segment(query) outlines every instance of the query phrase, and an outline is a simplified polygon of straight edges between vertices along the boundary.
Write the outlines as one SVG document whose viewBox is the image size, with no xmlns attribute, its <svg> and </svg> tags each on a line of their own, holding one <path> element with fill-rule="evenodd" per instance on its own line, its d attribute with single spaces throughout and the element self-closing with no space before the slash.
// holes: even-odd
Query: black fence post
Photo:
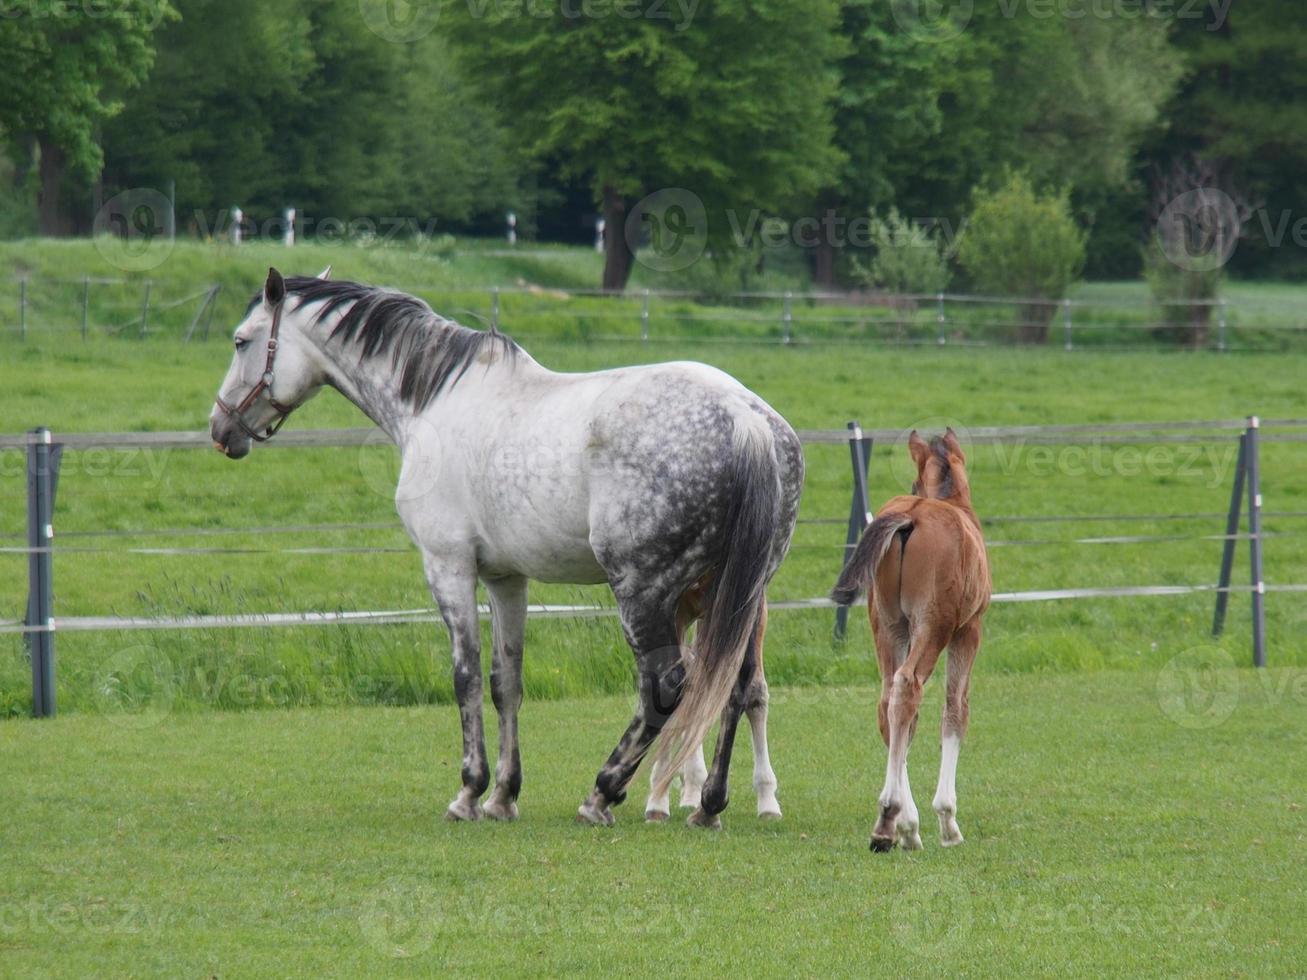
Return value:
<svg viewBox="0 0 1307 980">
<path fill-rule="evenodd" d="M 1260 418 L 1254 416 L 1249 419 L 1247 434 L 1247 467 L 1252 605 L 1253 657 L 1254 666 L 1260 668 L 1265 667 L 1265 586 L 1263 578 L 1263 565 L 1261 527 L 1262 496 L 1260 490 L 1259 441 Z"/>
<path fill-rule="evenodd" d="M 1228 604 L 1233 564 L 1242 507 L 1247 461 L 1247 433 L 1240 434 L 1236 467 L 1225 534 L 1212 631 L 1213 637 L 1219 637 L 1223 632 Z"/>
<path fill-rule="evenodd" d="M 58 469 L 62 447 L 53 445 L 50 430 L 41 428 L 31 431 L 28 447 L 28 530 L 29 558 L 29 603 L 25 621 L 32 666 L 34 717 L 53 717 L 56 711 L 54 630 L 52 572 L 53 510 Z"/>
<path fill-rule="evenodd" d="M 853 476 L 853 488 L 843 565 L 847 565 L 851 559 L 863 531 L 870 522 L 871 518 L 868 490 L 868 468 L 874 444 L 874 439 L 863 437 L 859 422 L 850 421 L 847 426 L 849 430 L 849 443 Z M 836 612 L 834 635 L 836 639 L 843 639 L 846 634 L 848 614 L 848 606 L 838 606 Z"/>
</svg>

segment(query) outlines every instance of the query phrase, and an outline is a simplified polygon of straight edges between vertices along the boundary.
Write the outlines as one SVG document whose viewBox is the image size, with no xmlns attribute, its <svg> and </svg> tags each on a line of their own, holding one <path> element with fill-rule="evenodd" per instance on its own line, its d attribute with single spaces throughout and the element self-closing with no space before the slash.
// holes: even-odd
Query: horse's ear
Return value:
<svg viewBox="0 0 1307 980">
<path fill-rule="evenodd" d="M 270 268 L 267 280 L 264 289 L 264 299 L 269 306 L 275 308 L 285 299 L 286 291 L 285 281 L 281 273 L 275 268 Z"/>
<path fill-rule="evenodd" d="M 966 458 L 960 443 L 953 429 L 948 427 L 942 441 L 950 455 L 956 456 L 965 464 Z"/>
<path fill-rule="evenodd" d="M 316 278 L 322 281 L 326 281 L 330 280 L 332 272 L 332 266 L 328 265 Z"/>
<path fill-rule="evenodd" d="M 929 447 L 925 441 L 921 439 L 915 428 L 910 434 L 908 441 L 908 445 L 909 451 L 914 462 L 917 466 L 919 470 L 930 457 L 931 453 Z"/>
</svg>

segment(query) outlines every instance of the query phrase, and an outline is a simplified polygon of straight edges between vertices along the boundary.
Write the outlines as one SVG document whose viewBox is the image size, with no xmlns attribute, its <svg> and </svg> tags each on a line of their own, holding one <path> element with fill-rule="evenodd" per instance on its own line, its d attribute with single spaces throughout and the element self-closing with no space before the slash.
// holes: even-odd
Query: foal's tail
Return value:
<svg viewBox="0 0 1307 980">
<path fill-rule="evenodd" d="M 713 721 L 723 711 L 741 667 L 765 600 L 765 588 L 771 569 L 780 521 L 781 487 L 769 428 L 752 419 L 736 425 L 737 443 L 730 470 L 722 555 L 704 600 L 704 611 L 694 645 L 695 655 L 687 670 L 681 700 L 662 732 L 657 758 L 661 781 L 655 792 L 663 794 L 692 752 L 702 743 Z"/>
<path fill-rule="evenodd" d="M 878 568 L 899 532 L 910 532 L 914 522 L 910 516 L 903 514 L 890 514 L 875 519 L 866 530 L 832 591 L 831 598 L 840 606 L 849 606 L 873 582 Z"/>
</svg>

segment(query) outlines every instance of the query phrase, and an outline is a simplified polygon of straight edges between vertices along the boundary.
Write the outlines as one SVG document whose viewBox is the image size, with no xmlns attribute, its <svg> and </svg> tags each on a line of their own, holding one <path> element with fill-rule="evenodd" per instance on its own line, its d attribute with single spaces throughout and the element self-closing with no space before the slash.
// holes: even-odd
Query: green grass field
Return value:
<svg viewBox="0 0 1307 980">
<path fill-rule="evenodd" d="M 452 825 L 440 818 L 458 780 L 456 714 L 438 708 L 297 710 L 281 712 L 83 716 L 0 725 L 6 815 L 0 823 L 0 973 L 9 976 L 519 975 L 1008 976 L 1296 976 L 1305 960 L 1303 866 L 1307 743 L 1301 723 L 1307 691 L 1301 669 L 1006 676 L 987 670 L 982 656 L 958 784 L 965 845 L 945 851 L 928 832 L 921 853 L 869 854 L 870 812 L 883 768 L 870 688 L 780 689 L 773 695 L 772 740 L 785 818 L 761 825 L 753 817 L 744 734 L 724 831 L 642 823 L 643 777 L 611 830 L 577 826 L 572 815 L 630 711 L 629 697 L 526 704 L 522 721 L 525 780 L 519 823 Z M 930 688 L 911 763 L 917 800 L 927 823 L 937 764 L 939 683 Z"/>
<path fill-rule="evenodd" d="M 18 636 L 0 636 L 0 768 L 6 810 L 0 833 L 0 975 L 244 975 L 748 971 L 769 975 L 1293 975 L 1302 973 L 1303 710 L 1307 703 L 1307 604 L 1288 593 L 1267 600 L 1270 671 L 1249 671 L 1248 597 L 1234 597 L 1226 637 L 1210 641 L 1210 595 L 994 605 L 972 694 L 973 725 L 959 772 L 964 848 L 874 857 L 865 850 L 885 757 L 874 730 L 875 669 L 865 617 L 855 612 L 846 644 L 833 644 L 829 611 L 776 612 L 767 633 L 773 752 L 786 819 L 766 826 L 753 821 L 746 734 L 741 736 L 724 833 L 642 823 L 643 772 L 613 831 L 580 829 L 571 818 L 632 711 L 632 661 L 614 618 L 531 621 L 527 635 L 523 818 L 517 825 L 448 826 L 440 817 L 458 782 L 458 736 L 443 632 L 434 626 L 58 634 L 59 719 L 30 722 L 30 667 Z M 393 515 L 394 454 L 386 447 L 307 451 L 271 445 L 238 464 L 207 451 L 68 452 L 56 505 L 55 612 L 64 617 L 427 607 L 418 558 Z M 741 378 L 801 428 L 841 429 L 848 419 L 890 429 L 1307 416 L 1300 354 L 886 347 L 868 338 L 798 345 L 600 341 L 612 301 L 593 299 L 589 326 L 568 306 L 545 316 L 505 300 L 502 321 L 544 365 L 574 371 L 678 357 L 708 361 Z M 183 246 L 157 271 L 163 299 L 217 280 L 226 286 L 210 340 L 181 344 L 188 308 L 156 311 L 145 339 L 135 335 L 139 282 L 94 293 L 87 342 L 80 339 L 77 278 L 115 270 L 90 243 L 0 244 L 0 268 L 32 276 L 32 329 L 21 341 L 0 299 L 0 432 L 201 430 L 228 359 L 233 320 L 278 249 Z M 1236 447 L 1232 438 L 1208 443 L 972 446 L 973 497 L 987 526 L 996 590 L 1214 583 Z M 582 249 L 498 257 L 472 247 L 443 257 L 389 249 L 298 249 L 304 273 L 334 261 L 341 277 L 426 286 L 434 306 L 461 316 L 475 286 L 520 280 L 556 290 L 590 285 L 596 260 Z M 773 600 L 825 595 L 838 570 L 851 488 L 846 449 L 813 445 L 796 545 L 770 590 Z M 1307 445 L 1267 441 L 1262 458 L 1264 505 L 1273 513 L 1307 513 Z M 1266 580 L 1307 584 L 1307 520 L 1287 515 L 1266 520 Z M 0 548 L 22 546 L 26 517 L 22 455 L 0 451 Z M 928 821 L 938 750 L 938 683 L 931 685 L 912 764 L 917 801 Z M 903 446 L 878 445 L 871 464 L 873 503 L 907 489 Z M 21 618 L 27 587 L 25 555 L 0 551 L 0 619 Z M 296 414 L 290 428 L 364 425 L 353 406 L 328 393 Z M 612 602 L 606 589 L 534 587 L 533 602 Z M 687 300 L 684 308 L 723 336 L 752 328 Z M 1167 537 L 1144 543 L 1081 543 L 1112 536 Z M 212 548 L 208 554 L 141 553 L 167 547 Z M 319 547 L 381 549 L 366 553 L 304 554 Z M 286 532 L 277 528 L 339 524 L 369 527 Z"/>
</svg>

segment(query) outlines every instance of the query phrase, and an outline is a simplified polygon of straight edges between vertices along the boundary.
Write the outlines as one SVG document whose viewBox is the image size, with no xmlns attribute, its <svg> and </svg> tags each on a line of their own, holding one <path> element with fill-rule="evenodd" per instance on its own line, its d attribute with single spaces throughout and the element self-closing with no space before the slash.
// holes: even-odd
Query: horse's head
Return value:
<svg viewBox="0 0 1307 980">
<path fill-rule="evenodd" d="M 265 441 L 275 433 L 287 416 L 319 390 L 325 380 L 312 347 L 306 340 L 293 315 L 295 311 L 287 310 L 287 286 L 280 272 L 271 268 L 262 292 L 251 303 L 234 336 L 235 352 L 210 416 L 210 431 L 215 447 L 234 460 L 247 456 L 253 441 Z M 328 279 L 330 268 L 318 277 Z"/>
<path fill-rule="evenodd" d="M 909 450 L 918 472 L 917 478 L 912 487 L 912 493 L 917 496 L 941 499 L 960 497 L 969 499 L 969 484 L 965 467 L 965 457 L 960 443 L 952 428 L 948 428 L 943 436 L 933 436 L 928 444 L 915 430 L 911 433 L 908 442 Z"/>
</svg>

